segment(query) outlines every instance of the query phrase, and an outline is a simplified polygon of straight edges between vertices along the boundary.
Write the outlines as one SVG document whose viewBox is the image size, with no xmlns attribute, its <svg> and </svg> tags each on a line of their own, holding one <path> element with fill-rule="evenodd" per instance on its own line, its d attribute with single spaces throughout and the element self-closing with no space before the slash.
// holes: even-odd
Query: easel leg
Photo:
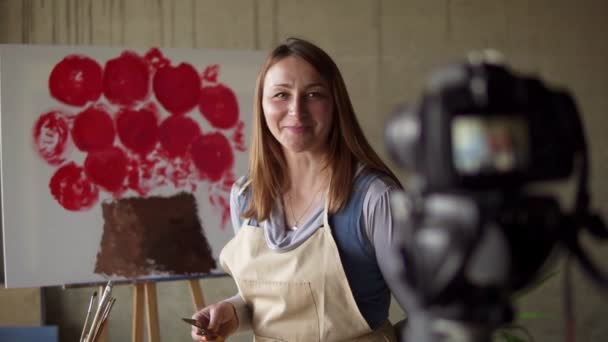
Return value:
<svg viewBox="0 0 608 342">
<path fill-rule="evenodd" d="M 133 291 L 132 295 L 133 299 L 133 305 L 132 328 L 132 342 L 143 342 L 144 332 L 144 303 L 144 291 L 145 293 L 144 285 L 140 283 L 135 283 L 137 284 L 133 284 Z"/>
<path fill-rule="evenodd" d="M 148 282 L 146 283 L 139 283 L 133 284 L 133 304 L 132 333 L 132 342 L 143 342 L 144 332 L 144 316 L 148 324 L 148 342 L 160 342 L 160 333 L 156 285 L 154 282 Z M 194 308 L 197 311 L 204 307 L 205 303 L 202 289 L 198 280 L 188 280 L 190 291 L 193 301 Z"/>
<path fill-rule="evenodd" d="M 190 292 L 192 297 L 195 312 L 201 309 L 205 306 L 205 302 L 201 286 L 199 280 L 188 280 Z"/>
<path fill-rule="evenodd" d="M 156 290 L 156 284 L 151 282 L 148 283 L 145 283 L 145 293 L 147 310 L 146 311 L 147 315 L 148 329 L 148 342 L 160 342 L 160 332 L 159 323 L 158 308 Z"/>
</svg>

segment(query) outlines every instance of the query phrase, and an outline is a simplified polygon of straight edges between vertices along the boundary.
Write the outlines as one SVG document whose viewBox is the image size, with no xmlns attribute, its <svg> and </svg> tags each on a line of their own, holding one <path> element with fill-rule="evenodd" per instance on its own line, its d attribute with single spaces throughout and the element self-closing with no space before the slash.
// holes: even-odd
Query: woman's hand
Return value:
<svg viewBox="0 0 608 342">
<path fill-rule="evenodd" d="M 210 305 L 195 313 L 192 317 L 194 319 L 203 327 L 208 331 L 206 333 L 197 327 L 192 326 L 191 336 L 194 341 L 222 341 L 236 330 L 238 326 L 238 318 L 233 304 L 223 301 L 215 304 Z"/>
</svg>

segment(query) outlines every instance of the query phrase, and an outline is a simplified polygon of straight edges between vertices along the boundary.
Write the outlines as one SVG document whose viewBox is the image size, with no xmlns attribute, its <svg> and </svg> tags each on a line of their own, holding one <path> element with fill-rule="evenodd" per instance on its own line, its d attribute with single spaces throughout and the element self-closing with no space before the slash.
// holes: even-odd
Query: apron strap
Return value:
<svg viewBox="0 0 608 342">
<path fill-rule="evenodd" d="M 327 191 L 325 196 L 324 211 L 323 216 L 324 214 L 324 225 L 325 227 L 329 227 L 329 218 L 328 220 L 329 213 L 328 215 L 329 209 L 329 191 Z"/>
</svg>

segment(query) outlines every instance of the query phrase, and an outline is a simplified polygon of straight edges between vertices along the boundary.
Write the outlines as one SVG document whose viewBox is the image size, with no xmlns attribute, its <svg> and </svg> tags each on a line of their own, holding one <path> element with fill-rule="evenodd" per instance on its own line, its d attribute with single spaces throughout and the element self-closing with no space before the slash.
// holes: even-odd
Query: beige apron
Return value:
<svg viewBox="0 0 608 342">
<path fill-rule="evenodd" d="M 267 245 L 263 229 L 249 225 L 247 220 L 232 240 L 225 246 L 220 255 L 220 262 L 225 271 L 232 275 L 237 285 L 240 294 L 252 312 L 252 324 L 255 341 L 265 342 L 270 341 L 359 341 L 364 342 L 383 341 L 396 341 L 394 330 L 388 321 L 376 330 L 372 331 L 358 309 L 341 263 L 337 247 L 331 234 L 326 206 L 324 216 L 324 225 L 299 246 L 287 252 L 277 252 L 270 249 Z"/>
</svg>

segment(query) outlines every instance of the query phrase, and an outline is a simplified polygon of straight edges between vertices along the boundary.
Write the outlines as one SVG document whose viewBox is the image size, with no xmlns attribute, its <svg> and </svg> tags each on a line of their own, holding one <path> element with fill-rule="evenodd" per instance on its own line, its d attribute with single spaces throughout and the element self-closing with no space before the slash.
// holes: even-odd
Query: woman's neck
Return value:
<svg viewBox="0 0 608 342">
<path fill-rule="evenodd" d="M 315 191 L 323 187 L 328 187 L 329 179 L 331 172 L 327 166 L 326 159 L 322 156 L 314 155 L 306 153 L 299 153 L 295 154 L 286 155 L 286 160 L 288 168 L 288 175 L 290 180 L 291 188 L 286 190 L 290 192 L 300 193 L 305 192 Z"/>
</svg>

